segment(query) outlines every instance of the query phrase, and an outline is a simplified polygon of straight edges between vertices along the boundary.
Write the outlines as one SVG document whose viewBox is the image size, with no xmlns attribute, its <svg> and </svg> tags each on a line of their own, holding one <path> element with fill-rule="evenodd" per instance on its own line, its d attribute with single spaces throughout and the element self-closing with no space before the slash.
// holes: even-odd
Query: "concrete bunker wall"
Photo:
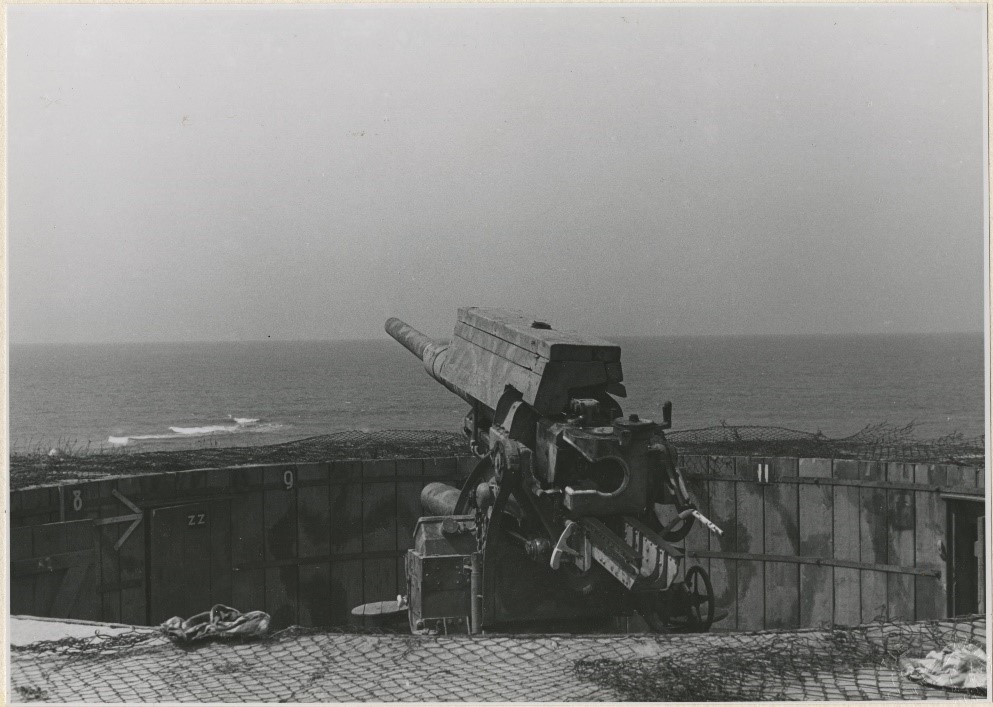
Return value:
<svg viewBox="0 0 993 707">
<path fill-rule="evenodd" d="M 476 460 L 454 457 L 253 466 L 138 475 L 24 489 L 11 493 L 11 613 L 154 625 L 174 615 L 189 616 L 219 602 L 244 610 L 263 609 L 273 615 L 273 627 L 345 625 L 351 607 L 405 593 L 403 561 L 419 513 L 419 490 L 432 480 L 459 484 Z M 736 630 L 859 623 L 877 618 L 926 619 L 967 612 L 981 574 L 967 560 L 976 538 L 955 537 L 956 509 L 979 509 L 968 517 L 983 513 L 984 471 L 969 467 L 842 460 L 683 455 L 680 462 L 702 511 L 726 530 L 719 539 L 697 526 L 685 542 L 688 564 L 703 564 L 712 575 L 719 607 L 730 614 L 718 628 Z"/>
</svg>

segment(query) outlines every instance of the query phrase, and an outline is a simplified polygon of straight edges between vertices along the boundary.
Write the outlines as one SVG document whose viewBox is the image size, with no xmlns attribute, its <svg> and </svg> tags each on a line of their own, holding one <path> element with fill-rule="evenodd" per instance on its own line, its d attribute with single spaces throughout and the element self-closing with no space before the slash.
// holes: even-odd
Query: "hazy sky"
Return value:
<svg viewBox="0 0 993 707">
<path fill-rule="evenodd" d="M 9 17 L 9 333 L 13 342 L 358 338 L 382 336 L 383 320 L 397 314 L 434 336 L 450 334 L 459 305 L 493 305 L 524 309 L 558 324 L 610 335 L 858 332 L 980 330 L 983 322 L 985 6 L 392 7 L 238 6 L 12 6 Z"/>
</svg>

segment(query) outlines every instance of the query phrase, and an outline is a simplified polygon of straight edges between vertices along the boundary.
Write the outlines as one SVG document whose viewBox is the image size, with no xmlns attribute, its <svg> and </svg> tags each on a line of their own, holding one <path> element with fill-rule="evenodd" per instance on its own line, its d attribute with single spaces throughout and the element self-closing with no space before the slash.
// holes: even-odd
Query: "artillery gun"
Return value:
<svg viewBox="0 0 993 707">
<path fill-rule="evenodd" d="M 514 629 L 639 613 L 653 631 L 707 630 L 715 618 L 713 588 L 704 568 L 681 568 L 684 553 L 678 546 L 698 520 L 716 534 L 722 532 L 698 511 L 677 468 L 677 452 L 666 442 L 663 431 L 671 426 L 671 404 L 666 402 L 660 422 L 623 414 L 616 397 L 625 397 L 619 346 L 598 338 L 554 329 L 549 324 L 511 311 L 471 307 L 460 309 L 451 343 L 436 342 L 395 317 L 386 321 L 386 331 L 421 360 L 430 376 L 471 405 L 463 426 L 471 449 L 479 460 L 460 489 L 440 483 L 427 484 L 420 497 L 423 508 L 406 561 L 408 618 L 413 631 Z"/>
</svg>

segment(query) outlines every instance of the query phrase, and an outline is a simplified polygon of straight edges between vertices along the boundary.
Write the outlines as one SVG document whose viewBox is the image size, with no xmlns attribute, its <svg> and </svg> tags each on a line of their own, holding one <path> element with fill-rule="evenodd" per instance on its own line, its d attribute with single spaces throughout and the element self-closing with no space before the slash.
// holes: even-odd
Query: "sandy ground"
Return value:
<svg viewBox="0 0 993 707">
<path fill-rule="evenodd" d="M 52 641 L 69 637 L 78 638 L 86 638 L 98 635 L 115 635 L 144 628 L 150 630 L 146 627 L 135 627 L 129 625 L 43 618 L 23 616 L 11 616 L 7 628 L 8 644 L 15 646 L 27 645 L 41 641 Z"/>
</svg>

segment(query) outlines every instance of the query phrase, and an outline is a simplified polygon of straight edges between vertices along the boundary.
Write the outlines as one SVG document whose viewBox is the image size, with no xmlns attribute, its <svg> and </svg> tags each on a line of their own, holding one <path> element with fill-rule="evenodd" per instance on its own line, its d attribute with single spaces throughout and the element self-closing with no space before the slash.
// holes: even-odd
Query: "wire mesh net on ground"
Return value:
<svg viewBox="0 0 993 707">
<path fill-rule="evenodd" d="M 40 484 L 126 474 L 222 467 L 249 464 L 323 462 L 338 459 L 382 459 L 412 457 L 439 457 L 469 454 L 465 437 L 459 433 L 440 431 L 387 430 L 374 432 L 345 431 L 279 444 L 261 446 L 141 452 L 120 449 L 91 454 L 11 454 L 10 488 L 15 489 Z M 915 438 L 912 424 L 900 427 L 883 424 L 868 426 L 850 437 L 830 438 L 820 433 L 805 432 L 778 427 L 748 426 L 722 426 L 668 432 L 666 438 L 684 454 L 780 456 L 810 457 L 942 463 L 982 466 L 984 458 L 984 437 L 967 438 L 957 433 L 930 440 Z"/>
<path fill-rule="evenodd" d="M 183 648 L 151 629 L 110 637 L 43 642 L 11 649 L 11 682 L 15 701 L 102 702 L 196 701 L 201 702 L 442 701 L 717 701 L 761 700 L 956 699 L 983 695 L 923 687 L 901 676 L 900 660 L 956 643 L 986 644 L 985 617 L 968 617 L 955 620 L 912 623 L 884 622 L 861 627 L 782 632 L 676 635 L 542 635 L 416 636 L 393 633 L 344 633 L 292 628 L 253 642 L 215 641 Z"/>
</svg>

